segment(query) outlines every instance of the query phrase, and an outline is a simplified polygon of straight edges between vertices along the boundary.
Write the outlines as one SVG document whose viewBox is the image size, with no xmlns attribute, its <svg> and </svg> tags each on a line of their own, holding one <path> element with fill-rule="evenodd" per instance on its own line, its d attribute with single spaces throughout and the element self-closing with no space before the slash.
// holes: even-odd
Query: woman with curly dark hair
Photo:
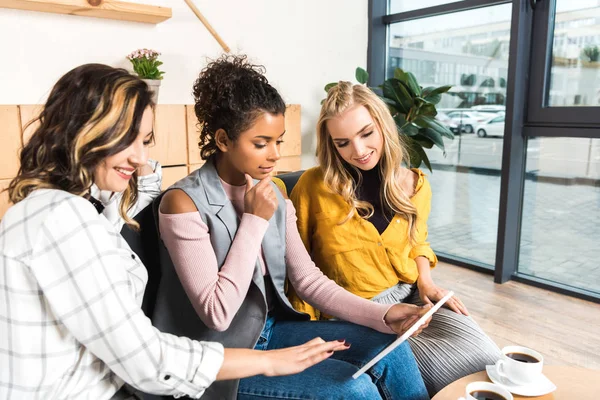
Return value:
<svg viewBox="0 0 600 400">
<path fill-rule="evenodd" d="M 404 343 L 358 379 L 351 379 L 354 373 L 426 312 L 428 308 L 405 304 L 383 305 L 374 303 L 351 294 L 324 276 L 315 266 L 300 240 L 293 205 L 271 180 L 270 175 L 280 156 L 279 148 L 285 134 L 284 119 L 285 105 L 280 95 L 266 80 L 263 67 L 253 65 L 243 56 L 225 56 L 209 64 L 201 73 L 194 86 L 195 112 L 200 122 L 200 153 L 206 165 L 170 187 L 161 199 L 157 199 L 159 232 L 164 245 L 161 249 L 162 276 L 153 321 L 159 328 L 175 334 L 184 334 L 198 340 L 215 340 L 227 346 L 268 350 L 296 344 L 314 336 L 332 339 L 342 338 L 347 350 L 300 374 L 284 378 L 253 377 L 239 381 L 218 382 L 206 391 L 209 398 L 228 399 L 290 398 L 329 399 L 424 399 L 428 397 L 410 348 Z M 302 298 L 343 321 L 310 322 L 307 315 L 295 311 L 286 298 L 285 287 L 288 280 Z"/>
<path fill-rule="evenodd" d="M 339 342 L 324 343 L 320 338 L 297 347 L 264 353 L 246 349 L 224 349 L 220 343 L 196 341 L 159 332 L 140 309 L 148 276 L 145 268 L 119 234 L 120 224 L 109 221 L 102 213 L 102 205 L 90 195 L 91 188 L 120 194 L 120 219 L 135 226 L 127 211 L 136 201 L 138 191 L 135 177 L 148 161 L 148 146 L 153 140 L 153 106 L 148 85 L 125 70 L 98 64 L 87 64 L 69 71 L 54 86 L 39 118 L 40 125 L 20 154 L 20 170 L 7 189 L 14 205 L 5 213 L 0 225 L 0 399 L 132 399 L 134 388 L 153 393 L 200 397 L 214 380 L 227 380 L 259 374 L 274 375 L 296 373 L 330 356 L 333 351 L 344 349 Z"/>
</svg>

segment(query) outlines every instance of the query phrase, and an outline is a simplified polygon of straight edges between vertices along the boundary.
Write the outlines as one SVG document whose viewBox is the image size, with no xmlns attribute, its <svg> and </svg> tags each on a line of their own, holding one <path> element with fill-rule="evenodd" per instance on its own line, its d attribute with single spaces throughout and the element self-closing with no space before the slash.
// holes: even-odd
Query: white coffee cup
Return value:
<svg viewBox="0 0 600 400">
<path fill-rule="evenodd" d="M 514 400 L 512 394 L 508 390 L 501 386 L 493 383 L 479 381 L 470 383 L 466 386 L 465 397 L 462 397 L 458 400 L 479 400 L 471 394 L 479 392 L 491 392 L 495 394 L 500 396 L 506 400 Z"/>
<path fill-rule="evenodd" d="M 498 374 L 503 378 L 505 378 L 514 383 L 519 384 L 526 384 L 534 382 L 541 376 L 543 367 L 543 356 L 537 351 L 521 346 L 507 346 L 502 349 L 503 357 L 496 363 L 495 367 Z"/>
</svg>

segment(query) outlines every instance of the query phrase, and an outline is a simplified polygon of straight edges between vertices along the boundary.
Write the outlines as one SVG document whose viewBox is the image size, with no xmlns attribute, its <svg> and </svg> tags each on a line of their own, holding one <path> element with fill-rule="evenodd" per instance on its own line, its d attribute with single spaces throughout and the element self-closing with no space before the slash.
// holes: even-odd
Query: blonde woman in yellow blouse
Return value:
<svg viewBox="0 0 600 400">
<path fill-rule="evenodd" d="M 431 206 L 431 188 L 424 174 L 418 169 L 408 169 L 401 166 L 408 156 L 398 136 L 395 123 L 386 105 L 368 87 L 341 82 L 331 89 L 322 107 L 317 127 L 317 156 L 320 165 L 303 173 L 291 195 L 297 214 L 297 223 L 302 240 L 319 268 L 330 278 L 352 293 L 382 303 L 406 302 L 416 304 L 437 302 L 448 292 L 434 283 L 429 270 L 437 265 L 437 259 L 428 242 L 427 221 Z M 501 352 L 469 315 L 467 309 L 458 297 L 454 296 L 434 317 L 422 334 L 409 340 L 429 392 L 432 396 L 443 387 L 461 377 L 484 369 L 486 365 L 495 363 Z M 290 292 L 290 298 L 296 309 L 309 313 L 315 319 L 329 318 Z"/>
</svg>

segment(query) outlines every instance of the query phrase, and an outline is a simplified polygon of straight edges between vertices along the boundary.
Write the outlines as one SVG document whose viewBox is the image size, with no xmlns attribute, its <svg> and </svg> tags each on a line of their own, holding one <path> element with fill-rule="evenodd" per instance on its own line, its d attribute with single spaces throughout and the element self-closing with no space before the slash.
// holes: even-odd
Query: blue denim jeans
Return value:
<svg viewBox="0 0 600 400">
<path fill-rule="evenodd" d="M 429 398 L 415 360 L 407 342 L 402 344 L 380 361 L 367 372 L 355 380 L 351 377 L 355 372 L 395 339 L 395 336 L 380 333 L 369 328 L 342 321 L 314 321 L 308 322 L 278 321 L 269 316 L 255 349 L 259 350 L 276 349 L 302 344 L 316 337 L 320 337 L 326 341 L 344 339 L 351 344 L 350 349 L 334 353 L 330 358 L 296 375 L 276 377 L 257 376 L 240 380 L 238 400 L 274 399 L 354 399 L 423 400 Z"/>
</svg>

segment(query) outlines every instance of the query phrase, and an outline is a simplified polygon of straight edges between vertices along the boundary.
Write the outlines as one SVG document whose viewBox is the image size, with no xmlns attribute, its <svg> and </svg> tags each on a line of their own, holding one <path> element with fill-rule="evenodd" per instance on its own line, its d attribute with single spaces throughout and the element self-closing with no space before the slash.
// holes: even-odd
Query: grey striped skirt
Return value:
<svg viewBox="0 0 600 400">
<path fill-rule="evenodd" d="M 445 386 L 460 378 L 473 373 L 484 370 L 486 365 L 494 364 L 501 356 L 501 352 L 497 345 L 487 336 L 473 319 L 469 316 L 460 315 L 446 308 L 442 308 L 434 314 L 428 327 L 417 336 L 408 339 L 429 393 L 432 397 Z M 401 283 L 375 296 L 372 301 L 383 304 L 404 303 L 422 305 L 416 285 Z"/>
</svg>

